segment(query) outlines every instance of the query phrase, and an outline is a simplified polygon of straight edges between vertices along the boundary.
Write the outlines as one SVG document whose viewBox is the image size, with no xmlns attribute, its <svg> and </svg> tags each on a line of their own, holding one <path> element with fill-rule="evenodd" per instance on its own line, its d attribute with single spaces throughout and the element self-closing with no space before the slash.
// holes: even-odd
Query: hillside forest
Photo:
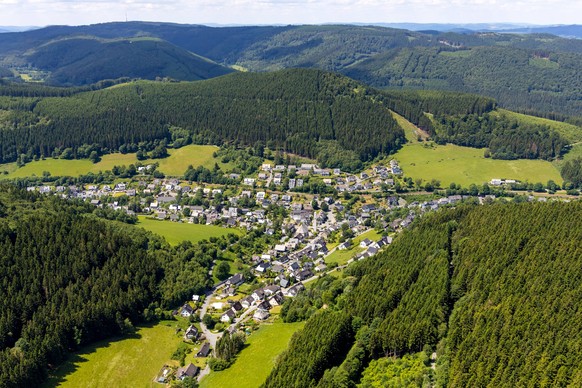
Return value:
<svg viewBox="0 0 582 388">
<path fill-rule="evenodd" d="M 522 386 L 534 381 L 549 385 L 579 386 L 582 372 L 576 349 L 581 340 L 576 296 L 581 286 L 579 278 L 582 234 L 582 207 L 576 203 L 470 205 L 434 214 L 421 220 L 413 229 L 404 232 L 378 259 L 362 261 L 350 268 L 343 279 L 321 279 L 312 292 L 316 306 L 326 305 L 325 309 L 297 310 L 310 312 L 304 330 L 293 338 L 289 347 L 265 382 L 264 387 L 353 387 L 361 381 L 362 386 L 397 386 L 399 381 L 406 381 L 413 386 L 429 385 L 459 387 L 487 384 L 502 387 Z M 295 298 L 283 307 L 290 313 L 305 302 Z M 428 367 L 435 352 L 434 369 Z M 294 313 L 293 319 L 307 319 Z"/>
</svg>

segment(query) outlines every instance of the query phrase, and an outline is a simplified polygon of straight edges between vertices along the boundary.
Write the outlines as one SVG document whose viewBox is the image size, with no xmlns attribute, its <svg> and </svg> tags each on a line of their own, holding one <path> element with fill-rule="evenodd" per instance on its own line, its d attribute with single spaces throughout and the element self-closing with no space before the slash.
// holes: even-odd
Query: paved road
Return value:
<svg viewBox="0 0 582 388">
<path fill-rule="evenodd" d="M 210 304 L 211 298 L 215 291 L 225 283 L 221 282 L 206 293 L 204 302 L 200 310 L 200 320 L 201 318 L 200 326 L 203 333 L 206 339 L 210 343 L 213 354 L 217 341 L 221 336 L 220 334 L 216 334 L 211 332 L 202 321 L 202 319 L 206 313 Z M 210 368 L 207 364 L 206 367 L 202 370 L 198 376 L 198 381 L 201 381 L 203 377 L 204 377 L 210 373 Z"/>
</svg>

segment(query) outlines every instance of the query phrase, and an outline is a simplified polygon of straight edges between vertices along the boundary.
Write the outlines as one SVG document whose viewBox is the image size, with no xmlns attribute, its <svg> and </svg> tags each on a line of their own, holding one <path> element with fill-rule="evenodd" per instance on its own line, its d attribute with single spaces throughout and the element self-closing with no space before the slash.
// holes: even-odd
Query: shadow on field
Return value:
<svg viewBox="0 0 582 388">
<path fill-rule="evenodd" d="M 64 362 L 55 369 L 49 371 L 49 378 L 40 386 L 43 388 L 54 388 L 66 382 L 68 377 L 79 369 L 82 364 L 89 361 L 87 357 L 95 352 L 99 349 L 106 348 L 117 342 L 129 339 L 140 339 L 142 336 L 138 333 L 135 333 L 126 335 L 114 337 L 87 345 L 78 351 L 70 354 Z M 135 329 L 138 330 L 144 328 L 150 328 L 156 325 L 157 322 L 140 325 Z"/>
</svg>

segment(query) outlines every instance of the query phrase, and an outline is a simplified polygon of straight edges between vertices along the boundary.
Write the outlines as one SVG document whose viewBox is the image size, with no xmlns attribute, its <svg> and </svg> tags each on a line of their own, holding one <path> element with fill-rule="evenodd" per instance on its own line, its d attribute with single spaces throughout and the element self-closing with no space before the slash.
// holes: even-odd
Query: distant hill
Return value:
<svg viewBox="0 0 582 388">
<path fill-rule="evenodd" d="M 550 34 L 562 37 L 571 38 L 575 38 L 582 39 L 582 25 L 558 25 L 556 26 L 537 26 L 514 28 L 505 28 L 501 31 L 509 33 L 519 33 Z"/>
<path fill-rule="evenodd" d="M 26 59 L 32 66 L 50 71 L 49 83 L 63 85 L 78 85 L 94 83 L 104 79 L 114 79 L 124 77 L 148 79 L 154 79 L 158 77 L 166 77 L 182 80 L 197 80 L 211 78 L 229 73 L 232 69 L 219 65 L 212 61 L 196 55 L 162 40 L 150 38 L 107 40 L 80 37 L 59 40 L 45 44 L 25 55 Z"/>
<path fill-rule="evenodd" d="M 79 37 L 107 40 L 111 46 L 96 58 L 108 68 L 128 60 L 127 66 L 121 66 L 117 74 L 128 73 L 133 65 L 145 65 L 130 57 L 121 62 L 119 55 L 124 49 L 115 50 L 116 44 L 110 42 L 120 39 L 125 42 L 138 38 L 154 38 L 209 59 L 224 66 L 237 66 L 253 71 L 270 71 L 293 67 L 308 67 L 343 73 L 355 79 L 379 88 L 432 89 L 449 90 L 482 94 L 497 99 L 504 107 L 551 117 L 564 116 L 582 116 L 582 106 L 579 97 L 582 86 L 578 71 L 582 66 L 582 40 L 563 38 L 545 33 L 518 34 L 468 31 L 479 26 L 450 25 L 452 31 L 438 31 L 439 26 L 426 25 L 424 32 L 374 26 L 347 25 L 236 27 L 215 27 L 145 22 L 109 23 L 75 27 L 55 26 L 25 32 L 0 34 L 0 66 L 25 66 L 32 52 L 42 53 L 43 58 L 34 53 L 40 71 L 46 63 L 59 63 L 61 58 L 51 58 L 55 46 L 42 47 L 52 42 L 61 42 L 64 38 Z M 63 83 L 67 77 L 79 82 L 87 79 L 88 71 L 81 62 L 76 65 L 53 68 L 53 80 Z M 555 32 L 575 31 L 579 26 L 547 27 Z M 152 60 L 150 54 L 128 50 L 132 56 Z M 177 79 L 196 79 L 184 77 L 184 71 L 175 71 Z M 490 28 L 502 28 L 502 25 L 489 25 Z M 170 60 L 171 55 L 163 55 Z"/>
</svg>

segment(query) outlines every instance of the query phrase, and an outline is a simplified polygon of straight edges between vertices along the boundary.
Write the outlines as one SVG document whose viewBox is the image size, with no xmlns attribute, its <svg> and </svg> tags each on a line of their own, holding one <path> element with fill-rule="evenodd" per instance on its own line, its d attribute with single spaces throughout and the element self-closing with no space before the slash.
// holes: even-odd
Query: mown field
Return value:
<svg viewBox="0 0 582 388">
<path fill-rule="evenodd" d="M 260 386 L 267 377 L 271 370 L 278 355 L 285 350 L 292 335 L 304 326 L 304 322 L 292 323 L 285 323 L 278 320 L 271 324 L 263 324 L 257 331 L 252 333 L 248 338 L 245 348 L 241 351 L 233 365 L 224 371 L 216 372 L 212 372 L 200 382 L 200 388 L 225 388 L 229 387 L 244 388 L 255 388 Z"/>
<path fill-rule="evenodd" d="M 68 361 L 61 365 L 43 386 L 46 388 L 59 386 L 67 388 L 86 387 L 155 387 L 159 386 L 153 380 L 160 369 L 176 349 L 182 339 L 180 335 L 175 335 L 175 321 L 159 322 L 155 326 L 139 328 L 133 337 L 114 340 L 103 341 L 84 348 L 79 352 L 72 355 Z"/>
<path fill-rule="evenodd" d="M 494 178 L 516 179 L 521 181 L 538 182 L 546 183 L 550 178 L 561 185 L 562 179 L 558 169 L 551 162 L 540 160 L 497 160 L 484 157 L 484 150 L 447 144 L 443 146 L 437 145 L 431 146 L 427 143 L 414 143 L 406 145 L 393 156 L 398 161 L 405 175 L 413 178 L 428 181 L 435 179 L 439 180 L 443 186 L 448 186 L 452 181 L 466 187 L 473 183 L 482 184 Z"/>
<path fill-rule="evenodd" d="M 220 226 L 182 223 L 152 219 L 144 216 L 138 216 L 139 219 L 138 226 L 164 237 L 171 245 L 176 245 L 183 241 L 197 242 L 212 237 L 218 237 L 226 235 L 230 233 L 241 235 L 242 233 L 239 229 L 231 228 L 225 228 Z"/>
<path fill-rule="evenodd" d="M 19 178 L 33 176 L 42 176 L 44 172 L 48 172 L 53 176 L 77 176 L 86 174 L 90 172 L 95 173 L 102 171 L 110 170 L 115 166 L 134 164 L 138 162 L 135 153 L 129 154 L 116 153 L 103 156 L 101 161 L 95 164 L 87 159 L 81 160 L 48 159 L 31 162 L 20 168 L 14 163 L 0 165 L 0 173 L 7 170 L 8 174 L 0 175 L 5 178 Z M 142 165 L 159 162 L 159 170 L 168 176 L 182 176 L 189 165 L 212 168 L 216 162 L 223 168 L 228 168 L 227 164 L 221 163 L 212 156 L 219 147 L 206 145 L 189 145 L 178 149 L 168 149 L 169 157 L 162 159 L 148 160 L 142 161 Z"/>
</svg>

